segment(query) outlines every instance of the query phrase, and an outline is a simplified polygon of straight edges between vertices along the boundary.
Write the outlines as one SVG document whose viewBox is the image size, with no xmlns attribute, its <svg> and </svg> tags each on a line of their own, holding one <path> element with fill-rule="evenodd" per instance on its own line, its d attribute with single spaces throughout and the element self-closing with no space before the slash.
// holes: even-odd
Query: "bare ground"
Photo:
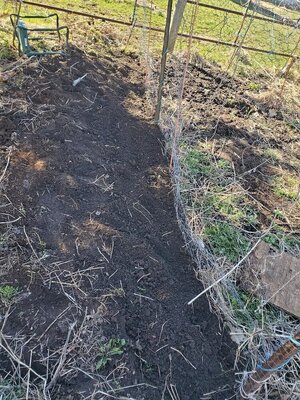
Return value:
<svg viewBox="0 0 300 400">
<path fill-rule="evenodd" d="M 183 241 L 177 224 L 168 170 L 168 161 L 163 154 L 163 138 L 158 128 L 148 119 L 144 101 L 143 70 L 136 59 L 121 56 L 97 58 L 88 57 L 76 48 L 66 59 L 50 58 L 19 69 L 16 75 L 5 83 L 1 113 L 2 169 L 9 163 L 2 185 L 1 220 L 1 285 L 12 285 L 19 290 L 13 305 L 1 304 L 1 373 L 6 383 L 11 375 L 24 387 L 30 382 L 30 393 L 36 393 L 56 399 L 90 399 L 131 398 L 139 400 L 177 399 L 188 400 L 234 398 L 234 346 L 222 324 L 210 311 L 206 299 L 202 297 L 192 309 L 185 304 L 202 289 L 194 277 L 192 260 L 186 255 Z M 127 340 L 120 354 L 112 356 L 104 368 L 96 370 L 96 365 L 102 357 L 101 346 L 113 338 Z M 87 77 L 75 88 L 71 82 L 86 73 Z M 39 398 L 37 394 L 28 398 Z"/>
</svg>

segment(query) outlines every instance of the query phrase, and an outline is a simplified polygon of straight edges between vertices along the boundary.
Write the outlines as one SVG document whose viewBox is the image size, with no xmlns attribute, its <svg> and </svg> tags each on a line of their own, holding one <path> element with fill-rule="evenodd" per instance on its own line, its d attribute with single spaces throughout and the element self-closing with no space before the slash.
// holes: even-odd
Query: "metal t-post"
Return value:
<svg viewBox="0 0 300 400">
<path fill-rule="evenodd" d="M 166 63 L 168 50 L 170 27 L 173 0 L 168 0 L 167 14 L 166 21 L 164 36 L 163 50 L 162 51 L 161 65 L 158 91 L 156 108 L 155 119 L 155 123 L 158 123 L 160 118 L 161 106 L 163 90 L 163 86 L 165 74 Z"/>
</svg>

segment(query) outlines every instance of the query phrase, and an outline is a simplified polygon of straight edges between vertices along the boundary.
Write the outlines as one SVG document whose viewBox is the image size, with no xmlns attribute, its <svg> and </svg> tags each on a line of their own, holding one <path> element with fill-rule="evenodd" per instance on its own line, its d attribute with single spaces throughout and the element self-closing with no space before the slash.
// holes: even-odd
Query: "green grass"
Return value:
<svg viewBox="0 0 300 400">
<path fill-rule="evenodd" d="M 299 200 L 299 189 L 300 191 L 299 182 L 299 178 L 287 172 L 284 172 L 281 176 L 277 176 L 272 178 L 271 180 L 272 180 L 273 191 L 278 197 L 282 197 L 294 201 Z"/>
<path fill-rule="evenodd" d="M 228 300 L 238 325 L 246 327 L 253 331 L 254 324 L 262 329 L 268 322 L 272 323 L 276 322 L 280 316 L 280 311 L 273 306 L 269 304 L 262 306 L 260 299 L 247 293 L 237 287 L 236 292 L 236 296 L 233 295 L 233 293 L 228 292 Z"/>
<path fill-rule="evenodd" d="M 96 370 L 100 370 L 105 368 L 109 362 L 117 356 L 119 356 L 123 354 L 126 343 L 126 339 L 121 339 L 115 338 L 117 339 L 111 339 L 107 342 L 103 343 L 100 343 L 97 356 L 98 360 L 96 364 Z"/>
<path fill-rule="evenodd" d="M 270 147 L 263 150 L 263 155 L 268 158 L 272 160 L 273 161 L 282 161 L 282 154 L 280 150 L 279 149 L 271 148 Z"/>
<path fill-rule="evenodd" d="M 300 239 L 292 234 L 287 234 L 283 228 L 278 225 L 274 224 L 270 233 L 267 234 L 263 239 L 265 242 L 277 249 L 282 250 L 291 251 L 295 250 L 299 251 L 300 249 Z M 280 216 L 283 217 L 283 213 L 281 211 Z M 276 213 L 278 213 L 278 210 L 276 210 Z"/>
<path fill-rule="evenodd" d="M 3 285 L 1 286 L 0 287 L 0 300 L 4 305 L 8 306 L 15 302 L 15 297 L 16 297 L 18 293 L 18 289 L 13 286 L 9 285 Z"/>
<path fill-rule="evenodd" d="M 232 168 L 230 162 L 224 159 L 214 159 L 213 155 L 207 152 L 202 149 L 193 148 L 188 150 L 182 162 L 187 168 L 190 174 L 194 177 L 201 176 L 205 177 L 214 178 L 220 177 L 225 179 L 226 175 L 231 172 Z"/>
<path fill-rule="evenodd" d="M 217 214 L 220 215 L 228 221 L 239 226 L 244 224 L 255 226 L 258 224 L 256 212 L 250 205 L 247 205 L 247 200 L 246 196 L 242 194 L 228 193 L 221 193 L 210 193 L 205 196 L 203 200 L 205 213 L 212 216 Z"/>
<path fill-rule="evenodd" d="M 0 60 L 6 60 L 11 61 L 15 59 L 16 57 L 16 53 L 10 44 L 8 39 L 6 38 L 4 38 L 0 43 Z"/>
<path fill-rule="evenodd" d="M 249 82 L 248 85 L 247 85 L 250 90 L 254 91 L 258 91 L 260 90 L 261 86 L 259 83 L 255 82 Z"/>
<path fill-rule="evenodd" d="M 259 47 L 273 51 L 290 53 L 293 49 L 299 35 L 299 30 L 284 26 L 267 23 L 262 21 L 248 19 L 241 33 L 241 38 L 251 21 L 250 28 L 244 42 L 246 46 Z M 194 34 L 211 37 L 229 42 L 234 41 L 241 22 L 241 16 L 233 15 L 210 9 L 199 7 L 198 14 L 194 30 Z M 123 20 L 129 22 L 133 11 L 134 0 L 90 0 L 83 2 L 79 0 L 60 0 L 52 3 L 59 6 Z M 239 73 L 246 73 L 253 69 L 262 68 L 281 68 L 285 63 L 286 59 L 272 55 L 268 55 L 245 51 L 240 62 Z M 150 17 L 152 26 L 164 28 L 167 2 L 166 0 L 154 0 L 155 6 L 151 13 L 150 7 L 144 8 L 138 3 L 136 13 L 137 23 L 149 25 Z M 193 49 L 209 60 L 214 61 L 226 66 L 234 49 L 225 46 L 193 41 Z M 227 0 L 205 0 L 206 3 L 244 12 L 245 8 Z M 71 23 L 71 33 L 76 29 L 74 24 L 75 20 L 79 28 L 88 18 L 69 16 L 63 13 L 59 13 L 63 23 Z M 181 30 L 189 34 L 193 5 L 187 4 Z M 151 33 L 151 48 L 155 51 L 161 50 L 163 35 Z M 50 12 L 41 8 L 23 5 L 22 13 L 36 15 L 40 14 L 44 15 Z M 12 13 L 13 9 L 10 4 L 0 0 L 0 8 Z M 178 50 L 185 50 L 187 43 L 186 39 L 179 38 L 177 45 Z M 115 25 L 125 37 L 129 34 L 129 28 Z M 98 26 L 103 24 L 98 21 L 94 21 L 89 28 L 93 28 L 94 23 L 96 34 L 99 30 Z M 133 38 L 137 39 L 141 32 L 136 29 Z M 140 43 L 136 41 L 132 45 L 136 50 Z M 293 13 L 294 19 L 300 16 L 300 13 Z"/>
<path fill-rule="evenodd" d="M 249 241 L 242 235 L 238 229 L 224 222 L 217 222 L 207 226 L 204 231 L 204 235 L 208 240 L 214 252 L 218 256 L 225 256 L 228 261 L 232 262 L 236 262 L 245 254 L 247 250 L 249 245 Z"/>
</svg>

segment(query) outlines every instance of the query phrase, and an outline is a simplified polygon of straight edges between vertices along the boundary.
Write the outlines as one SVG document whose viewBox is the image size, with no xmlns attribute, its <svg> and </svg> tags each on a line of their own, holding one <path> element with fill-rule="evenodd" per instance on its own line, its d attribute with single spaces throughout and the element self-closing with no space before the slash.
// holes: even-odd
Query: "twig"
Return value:
<svg viewBox="0 0 300 400">
<path fill-rule="evenodd" d="M 27 234 L 26 229 L 24 224 L 23 228 L 24 234 L 31 249 L 33 253 L 37 259 L 39 262 L 40 260 L 31 243 L 31 241 L 28 235 Z"/>
<path fill-rule="evenodd" d="M 9 149 L 8 157 L 7 158 L 7 162 L 3 172 L 0 178 L 0 184 L 4 178 L 5 175 L 9 165 L 12 151 L 12 146 L 10 146 Z"/>
<path fill-rule="evenodd" d="M 66 340 L 62 350 L 62 352 L 59 363 L 50 382 L 47 386 L 47 390 L 51 389 L 55 384 L 57 380 L 65 362 L 67 355 L 67 350 L 70 339 L 71 334 L 74 328 L 77 323 L 77 321 L 74 322 L 74 323 L 70 325 Z"/>
<path fill-rule="evenodd" d="M 15 219 L 10 221 L 1 221 L 0 224 L 5 224 L 14 223 L 21 219 L 21 217 L 19 217 Z"/>
<path fill-rule="evenodd" d="M 233 267 L 224 275 L 212 284 L 205 289 L 199 294 L 189 301 L 188 304 L 189 305 L 193 304 L 194 302 L 195 301 L 204 294 L 206 293 L 223 280 L 225 279 L 235 271 L 249 256 L 258 245 L 266 234 L 267 233 L 264 233 L 255 244 L 239 262 Z"/>
<path fill-rule="evenodd" d="M 25 367 L 30 372 L 40 379 L 45 382 L 45 378 L 32 369 L 32 368 L 22 361 L 16 356 L 11 348 L 7 342 L 1 331 L 0 334 L 0 346 L 3 350 L 7 352 L 11 359 L 18 363 L 18 365 Z M 5 347 L 2 343 L 2 340 L 5 344 Z"/>
<path fill-rule="evenodd" d="M 51 322 L 46 329 L 41 335 L 39 338 L 39 342 L 41 339 L 58 320 L 59 319 L 60 319 L 63 314 L 71 308 L 71 305 L 70 305 L 65 309 Z"/>
<path fill-rule="evenodd" d="M 175 351 L 181 355 L 188 364 L 192 366 L 196 371 L 197 368 L 190 362 L 192 361 L 190 361 L 184 356 L 182 352 L 177 349 L 173 347 L 169 347 L 174 351 Z"/>
</svg>

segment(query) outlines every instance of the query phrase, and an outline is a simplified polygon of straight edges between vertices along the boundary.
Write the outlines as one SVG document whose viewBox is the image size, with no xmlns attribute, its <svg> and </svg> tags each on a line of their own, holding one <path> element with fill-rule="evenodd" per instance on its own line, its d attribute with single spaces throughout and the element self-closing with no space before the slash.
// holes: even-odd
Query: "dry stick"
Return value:
<svg viewBox="0 0 300 400">
<path fill-rule="evenodd" d="M 258 246 L 262 239 L 266 234 L 265 232 L 255 244 L 239 262 L 233 267 L 224 275 L 208 287 L 205 289 L 199 294 L 189 301 L 188 304 L 189 305 L 193 304 L 195 300 L 196 300 L 204 294 L 208 292 L 210 290 L 215 286 L 225 279 L 235 271 L 249 256 L 257 246 Z"/>
<path fill-rule="evenodd" d="M 248 26 L 246 28 L 245 32 L 241 41 L 236 49 L 236 54 L 239 54 L 240 51 L 243 47 L 243 45 L 245 41 L 247 35 L 249 31 L 253 21 L 255 20 L 253 18 L 254 14 L 254 10 L 252 13 L 252 17 L 250 21 L 249 22 Z M 236 64 L 233 72 L 233 76 L 234 75 L 237 69 L 237 62 Z"/>
<path fill-rule="evenodd" d="M 262 366 L 255 371 L 249 378 L 245 385 L 241 389 L 241 394 L 242 398 L 248 398 L 248 396 L 252 395 L 259 390 L 263 382 L 265 382 L 272 374 L 272 373 L 277 371 L 287 363 L 292 357 L 296 355 L 300 348 L 300 331 L 278 349 L 268 360 L 264 362 Z"/>
<path fill-rule="evenodd" d="M 150 13 L 149 22 L 149 26 L 150 30 L 149 28 L 148 41 L 148 55 L 150 50 L 151 36 L 152 21 L 153 7 L 153 0 L 151 0 L 150 5 Z"/>
<path fill-rule="evenodd" d="M 299 33 L 299 37 L 295 46 L 291 54 L 291 58 L 293 62 L 290 62 L 290 58 L 287 62 L 285 67 L 283 68 L 287 70 L 284 73 L 284 81 L 281 88 L 279 96 L 282 96 L 283 90 L 284 90 L 287 79 L 287 76 L 290 70 L 293 65 L 297 60 L 298 59 L 294 56 L 300 44 L 300 35 Z"/>
<path fill-rule="evenodd" d="M 23 66 L 26 64 L 30 63 L 30 62 L 34 57 L 32 56 L 30 57 L 29 57 L 24 60 L 21 59 L 22 62 L 20 64 L 20 60 L 18 60 L 9 64 L 4 68 L 3 67 L 1 73 L 10 73 Z"/>
<path fill-rule="evenodd" d="M 93 395 L 100 394 L 106 397 L 107 397 L 118 400 L 135 400 L 134 398 L 130 397 L 122 397 L 124 396 L 119 397 L 119 396 L 117 397 L 108 393 L 98 389 L 94 394 L 93 392 Z"/>
<path fill-rule="evenodd" d="M 41 335 L 39 338 L 39 341 L 41 341 L 41 339 L 57 321 L 59 319 L 60 319 L 63 314 L 71 308 L 70 304 L 66 309 L 65 309 L 51 322 L 46 329 Z"/>
<path fill-rule="evenodd" d="M 65 343 L 63 347 L 62 352 L 59 363 L 49 384 L 48 384 L 46 389 L 49 390 L 54 386 L 57 380 L 65 362 L 67 355 L 67 350 L 70 339 L 71 334 L 74 328 L 77 323 L 77 321 L 74 322 L 74 323 L 70 325 Z"/>
<path fill-rule="evenodd" d="M 27 376 L 26 391 L 26 400 L 30 399 L 29 398 L 30 381 L 30 374 L 29 370 Z M 30 352 L 30 357 L 29 364 L 31 368 L 32 360 L 32 349 Z"/>
<path fill-rule="evenodd" d="M 18 365 L 28 369 L 28 371 L 32 373 L 37 377 L 43 381 L 45 382 L 45 378 L 32 369 L 32 368 L 22 361 L 16 356 L 11 348 L 7 342 L 3 334 L 0 331 L 0 346 L 3 350 L 7 352 L 11 359 L 15 361 Z M 2 343 L 2 340 L 5 344 L 5 347 Z"/>
<path fill-rule="evenodd" d="M 7 162 L 3 172 L 0 178 L 0 184 L 4 178 L 5 175 L 9 165 L 12 151 L 12 146 L 10 146 L 8 155 L 7 160 Z"/>
<path fill-rule="evenodd" d="M 173 347 L 170 347 L 170 350 L 171 348 L 174 352 L 175 351 L 181 355 L 188 364 L 192 366 L 196 371 L 197 368 L 190 362 L 192 361 L 188 360 L 186 356 L 184 356 L 184 354 L 180 351 L 177 349 Z"/>
<path fill-rule="evenodd" d="M 19 217 L 13 220 L 7 221 L 2 221 L 1 220 L 0 225 L 5 224 L 14 223 L 21 219 L 21 217 Z"/>
<path fill-rule="evenodd" d="M 33 247 L 30 239 L 28 235 L 27 234 L 26 229 L 24 224 L 23 228 L 24 234 L 31 249 L 37 260 L 40 261 L 40 260 L 36 252 Z"/>
<path fill-rule="evenodd" d="M 22 1 L 21 0 L 17 1 L 19 2 L 19 6 L 18 8 L 17 15 L 14 27 L 13 34 L 13 39 L 12 43 L 14 47 L 15 44 L 16 32 L 18 21 L 19 23 L 21 9 L 22 5 Z M 16 5 L 17 7 L 17 4 Z"/>
<path fill-rule="evenodd" d="M 236 45 L 239 40 L 240 35 L 245 23 L 246 19 L 246 18 L 248 15 L 249 8 L 252 2 L 252 0 L 248 0 L 248 4 L 243 16 L 240 27 L 237 33 L 234 41 L 234 45 Z M 235 57 L 238 53 L 240 50 L 240 46 L 235 48 L 231 57 L 228 65 L 227 70 L 228 71 L 232 64 Z M 240 44 L 242 44 L 245 38 L 244 36 L 244 39 L 241 40 Z"/>
</svg>

